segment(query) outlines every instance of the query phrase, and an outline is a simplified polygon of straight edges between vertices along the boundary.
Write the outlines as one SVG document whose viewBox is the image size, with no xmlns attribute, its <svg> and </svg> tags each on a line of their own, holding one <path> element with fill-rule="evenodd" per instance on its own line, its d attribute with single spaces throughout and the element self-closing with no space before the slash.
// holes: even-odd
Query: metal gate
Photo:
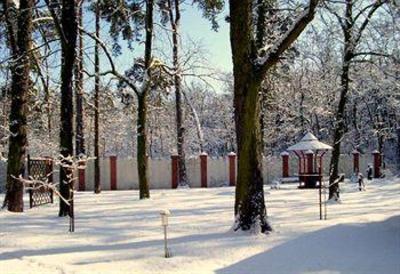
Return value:
<svg viewBox="0 0 400 274">
<path fill-rule="evenodd" d="M 31 179 L 49 183 L 53 183 L 53 160 L 50 158 L 31 158 L 28 154 L 28 177 Z M 40 183 L 34 183 L 29 190 L 30 209 L 31 208 L 49 203 L 53 203 L 53 190 L 44 184 Z"/>
</svg>

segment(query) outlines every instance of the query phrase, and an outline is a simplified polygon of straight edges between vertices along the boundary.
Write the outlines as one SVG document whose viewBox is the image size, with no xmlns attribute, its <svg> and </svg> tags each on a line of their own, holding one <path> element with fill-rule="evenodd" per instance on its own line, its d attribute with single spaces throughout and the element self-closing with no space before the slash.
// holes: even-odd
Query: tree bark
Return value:
<svg viewBox="0 0 400 274">
<path fill-rule="evenodd" d="M 335 198 L 335 193 L 337 193 L 339 185 L 337 184 L 333 184 L 338 177 L 338 169 L 339 163 L 341 142 L 346 131 L 345 116 L 345 110 L 349 88 L 349 73 L 351 61 L 356 54 L 355 52 L 356 47 L 360 40 L 363 32 L 369 23 L 372 16 L 386 1 L 376 0 L 373 4 L 369 6 L 369 9 L 364 9 L 353 18 L 353 8 L 354 0 L 345 0 L 345 13 L 344 18 L 342 18 L 334 12 L 333 13 L 338 19 L 343 32 L 344 38 L 342 69 L 340 85 L 340 95 L 339 102 L 335 118 L 335 125 L 334 130 L 332 158 L 330 163 L 329 182 L 330 186 L 329 189 L 329 199 Z M 359 18 L 363 18 L 363 22 L 357 25 L 356 20 Z M 365 16 L 358 16 L 364 13 Z"/>
<path fill-rule="evenodd" d="M 232 51 L 234 84 L 234 95 L 235 121 L 238 153 L 238 171 L 235 198 L 235 230 L 259 230 L 264 233 L 273 230 L 268 222 L 264 198 L 262 167 L 262 144 L 260 126 L 260 107 L 259 94 L 262 82 L 265 78 L 270 68 L 278 62 L 281 55 L 297 38 L 307 25 L 313 18 L 318 1 L 311 0 L 308 8 L 287 32 L 282 35 L 282 39 L 276 41 L 272 51 L 267 53 L 262 60 L 258 59 L 259 47 L 256 43 L 262 44 L 263 37 L 257 37 L 257 41 L 254 41 L 253 34 L 254 30 L 253 1 L 249 0 L 238 1 L 230 0 L 230 38 Z M 261 8 L 257 12 L 265 13 L 265 9 Z M 266 20 L 260 16 L 261 20 Z"/>
<path fill-rule="evenodd" d="M 171 0 L 168 1 L 170 20 L 172 31 L 173 53 L 173 64 L 175 73 L 174 77 L 175 95 L 176 116 L 177 142 L 178 166 L 178 186 L 188 186 L 185 161 L 184 142 L 184 135 L 185 129 L 183 123 L 183 110 L 182 103 L 181 80 L 181 70 L 179 62 L 179 39 L 180 13 L 179 0 L 174 0 L 175 15 L 174 17 L 173 9 L 171 4 Z"/>
<path fill-rule="evenodd" d="M 4 0 L 3 4 L 6 16 L 6 21 L 8 32 L 8 39 L 13 57 L 11 68 L 12 79 L 11 88 L 11 107 L 9 117 L 9 128 L 10 132 L 9 143 L 7 167 L 7 173 L 6 194 L 3 206 L 7 206 L 8 210 L 14 212 L 23 212 L 23 183 L 15 179 L 21 175 L 24 175 L 27 138 L 27 95 L 29 91 L 30 73 L 30 63 L 29 52 L 31 47 L 32 21 L 32 12 L 34 4 L 34 0 L 21 0 L 18 13 L 16 38 L 14 31 L 15 27 L 9 17 L 9 10 L 12 3 L 8 0 Z"/>
<path fill-rule="evenodd" d="M 148 166 L 147 143 L 147 125 L 146 121 L 147 117 L 147 94 L 138 97 L 138 109 L 137 132 L 137 157 L 138 171 L 139 181 L 140 199 L 150 198 L 149 185 Z"/>
<path fill-rule="evenodd" d="M 99 49 L 100 45 L 98 40 L 96 40 L 95 45 L 95 82 L 94 107 L 95 105 L 94 114 L 94 132 L 94 154 L 95 158 L 94 165 L 94 193 L 101 193 L 100 165 L 99 142 L 99 100 L 100 78 L 99 74 L 100 72 L 100 68 Z M 100 10 L 98 5 L 96 1 L 95 21 L 96 37 L 100 39 Z"/>
<path fill-rule="evenodd" d="M 76 62 L 75 71 L 75 105 L 76 109 L 75 124 L 76 128 L 75 145 L 75 152 L 77 157 L 80 157 L 81 155 L 85 155 L 85 149 L 84 126 L 84 119 L 83 96 L 83 35 L 82 31 L 78 31 L 78 46 Z M 78 11 L 78 23 L 80 27 L 82 27 L 83 17 L 83 10 L 82 6 L 84 1 L 81 1 Z"/>
<path fill-rule="evenodd" d="M 145 73 L 147 74 L 144 80 L 145 82 L 142 90 L 137 93 L 138 105 L 137 132 L 137 162 L 139 181 L 139 193 L 140 199 L 150 198 L 149 185 L 149 179 L 147 147 L 147 98 L 150 91 L 151 71 L 152 47 L 153 25 L 153 0 L 146 0 L 146 9 L 145 28 L 146 32 L 145 43 Z"/>
<path fill-rule="evenodd" d="M 73 176 L 72 169 L 68 166 L 72 164 L 67 158 L 73 156 L 73 74 L 75 59 L 75 51 L 78 27 L 76 17 L 76 1 L 62 0 L 61 31 L 64 39 L 61 39 L 62 58 L 61 73 L 61 110 L 60 144 L 60 153 L 64 159 L 63 160 L 63 167 L 60 168 L 60 194 L 67 200 L 71 200 L 73 193 L 73 185 L 72 178 Z M 69 212 L 69 205 L 67 204 L 60 198 L 59 216 L 67 216 Z"/>
<path fill-rule="evenodd" d="M 251 61 L 251 57 L 254 53 L 251 47 L 251 37 L 252 33 L 250 24 L 252 20 L 251 15 L 252 5 L 250 0 L 245 4 L 230 0 L 230 7 L 231 29 L 231 42 L 233 63 L 234 85 L 234 98 L 235 120 L 238 155 L 238 166 L 237 183 L 235 197 L 235 230 L 250 230 L 259 226 L 262 232 L 266 232 L 272 230 L 267 221 L 266 210 L 264 198 L 262 167 L 262 145 L 259 117 L 259 91 L 263 79 L 255 75 Z"/>
<path fill-rule="evenodd" d="M 346 3 L 345 19 L 343 27 L 344 41 L 342 68 L 340 87 L 340 95 L 338 107 L 335 118 L 335 124 L 333 138 L 333 146 L 332 155 L 330 163 L 329 182 L 329 199 L 336 197 L 335 195 L 338 191 L 339 185 L 334 183 L 338 177 L 338 171 L 340 155 L 341 142 L 346 130 L 345 117 L 345 109 L 349 87 L 349 72 L 350 62 L 353 56 L 354 45 L 352 43 L 352 31 L 353 27 L 352 10 L 352 0 L 347 0 Z"/>
</svg>

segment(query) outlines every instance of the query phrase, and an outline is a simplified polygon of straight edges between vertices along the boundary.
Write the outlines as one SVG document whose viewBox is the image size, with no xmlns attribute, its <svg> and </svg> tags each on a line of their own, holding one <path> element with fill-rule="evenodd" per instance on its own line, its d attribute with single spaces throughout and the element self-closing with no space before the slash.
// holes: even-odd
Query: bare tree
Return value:
<svg viewBox="0 0 400 274">
<path fill-rule="evenodd" d="M 329 191 L 329 199 L 333 198 L 338 190 L 339 185 L 334 183 L 338 176 L 338 172 L 340 153 L 341 142 L 346 131 L 345 113 L 349 90 L 351 62 L 356 56 L 369 53 L 356 52 L 364 31 L 368 25 L 373 15 L 386 1 L 384 0 L 377 0 L 361 8 L 354 14 L 353 9 L 356 1 L 352 0 L 346 0 L 344 16 L 340 16 L 333 8 L 327 6 L 329 11 L 337 17 L 343 33 L 343 50 L 342 69 L 340 77 L 340 95 L 335 117 L 333 139 L 333 150 L 330 164 Z"/>
</svg>

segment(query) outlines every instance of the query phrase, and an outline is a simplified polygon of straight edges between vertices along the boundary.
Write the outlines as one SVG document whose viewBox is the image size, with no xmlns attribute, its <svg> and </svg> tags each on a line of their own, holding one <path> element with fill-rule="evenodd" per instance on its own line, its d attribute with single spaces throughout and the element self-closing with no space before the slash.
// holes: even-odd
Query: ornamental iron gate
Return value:
<svg viewBox="0 0 400 274">
<path fill-rule="evenodd" d="M 53 160 L 50 158 L 31 158 L 28 154 L 28 178 L 39 181 L 49 183 L 53 183 Z M 44 204 L 53 203 L 53 190 L 44 184 L 40 183 L 34 183 L 29 190 L 30 208 L 36 207 Z"/>
</svg>

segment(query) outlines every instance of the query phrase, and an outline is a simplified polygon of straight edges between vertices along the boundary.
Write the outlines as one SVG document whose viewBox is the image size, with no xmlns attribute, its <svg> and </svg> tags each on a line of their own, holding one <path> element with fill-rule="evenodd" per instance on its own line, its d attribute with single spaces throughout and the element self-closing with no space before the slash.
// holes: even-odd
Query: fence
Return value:
<svg viewBox="0 0 400 274">
<path fill-rule="evenodd" d="M 236 165 L 236 157 L 233 153 L 226 157 L 214 158 L 204 155 L 186 160 L 187 175 L 190 187 L 216 187 L 230 185 L 234 184 L 237 170 Z M 137 164 L 136 159 L 119 158 L 115 156 L 100 159 L 100 176 L 101 186 L 103 190 L 123 190 L 138 189 L 138 183 Z M 177 163 L 173 156 L 171 159 L 149 159 L 150 189 L 162 189 L 175 188 L 177 184 Z M 263 167 L 264 183 L 268 184 L 282 177 L 282 158 L 279 156 L 272 156 L 263 158 Z M 76 189 L 92 191 L 94 187 L 94 161 L 89 161 L 85 170 L 79 170 L 77 174 Z M 341 155 L 339 170 L 340 173 L 344 173 L 346 177 L 350 177 L 353 173 L 354 155 Z M 359 156 L 359 170 L 364 173 L 369 163 L 374 164 L 374 157 L 370 154 L 365 154 Z M 289 158 L 289 165 L 288 176 L 296 176 L 298 171 L 298 165 L 297 158 L 293 154 Z M 5 185 L 6 174 L 5 169 L 6 163 L 0 162 L 0 191 Z M 329 161 L 329 156 L 325 156 L 323 162 L 323 169 L 324 175 L 328 175 Z M 58 175 L 53 176 L 57 180 Z"/>
</svg>

